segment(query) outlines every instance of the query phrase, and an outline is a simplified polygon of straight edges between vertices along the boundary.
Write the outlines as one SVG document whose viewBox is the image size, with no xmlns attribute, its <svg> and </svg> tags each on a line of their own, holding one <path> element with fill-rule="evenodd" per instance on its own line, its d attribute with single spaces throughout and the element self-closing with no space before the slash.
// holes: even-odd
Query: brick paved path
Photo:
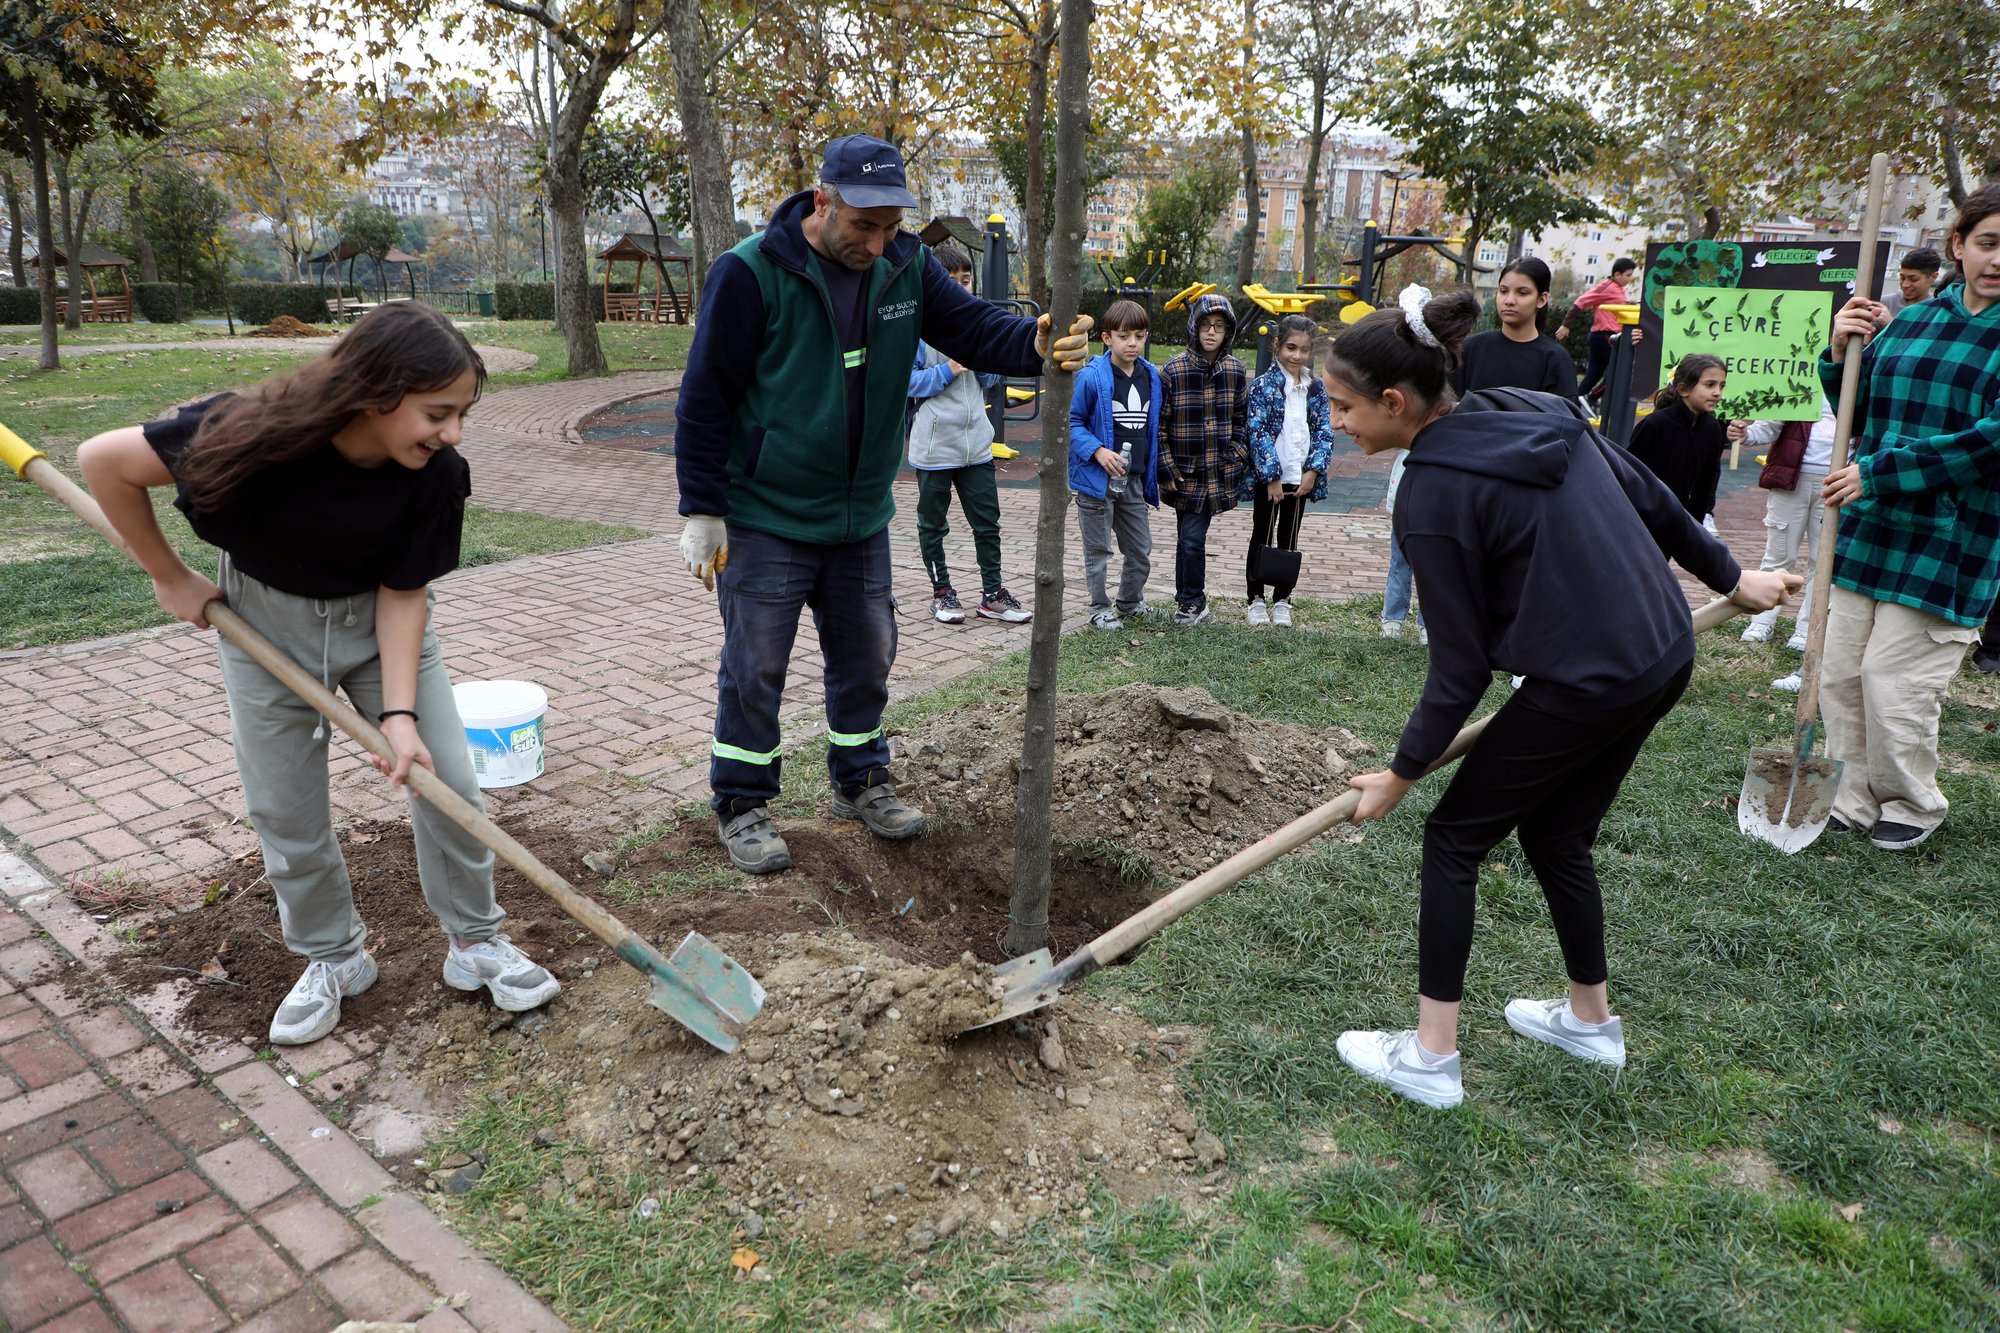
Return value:
<svg viewBox="0 0 2000 1333">
<path fill-rule="evenodd" d="M 121 873 L 162 881 L 199 877 L 255 843 L 244 824 L 213 642 L 179 625 L 91 643 L 0 656 L 0 882 L 55 939 L 28 942 L 23 917 L 0 911 L 0 1319 L 20 1329 L 76 1306 L 73 1328 L 104 1327 L 107 1308 L 134 1327 L 218 1328 L 260 1303 L 282 1301 L 286 1328 L 316 1327 L 296 1309 L 358 1311 L 372 1292 L 393 1292 L 399 1309 L 457 1289 L 476 1257 L 442 1232 L 449 1258 L 414 1258 L 405 1243 L 430 1214 L 409 1195 L 355 1208 L 385 1178 L 343 1130 L 313 1141 L 324 1121 L 282 1076 L 324 1074 L 315 1086 L 366 1078 L 373 1050 L 352 1037 L 335 1037 L 265 1065 L 240 1046 L 187 1059 L 189 1039 L 120 1000 L 81 1004 L 41 977 L 58 942 L 82 959 L 103 934 L 35 873 L 98 879 Z M 633 542 L 467 570 L 440 582 L 437 620 L 451 670 L 458 679 L 531 678 L 550 691 L 548 774 L 532 786 L 488 793 L 497 814 L 590 813 L 575 824 L 627 828 L 704 789 L 720 625 L 713 600 L 686 574 L 677 554 L 677 493 L 670 456 L 578 443 L 577 424 L 607 401 L 673 389 L 677 374 L 648 373 L 495 392 L 477 407 L 465 446 L 481 505 L 629 524 L 654 535 Z M 1028 629 L 979 620 L 952 628 L 932 623 L 913 531 L 914 479 L 904 476 L 891 536 L 903 613 L 895 692 L 916 693 L 1026 645 Z M 1308 516 L 1302 596 L 1334 599 L 1378 593 L 1386 570 L 1387 515 L 1361 508 Z M 396 815 L 402 806 L 344 738 L 333 747 L 333 803 L 341 817 Z M 1225 623 L 1234 623 L 1249 522 L 1247 507 L 1219 517 L 1211 531 L 1209 588 Z M 1030 607 L 1035 489 L 1003 487 L 1003 561 L 1009 586 Z M 786 719 L 793 736 L 820 727 L 817 644 L 809 622 L 800 629 Z M 1718 517 L 1740 556 L 1762 552 L 1761 497 L 1730 489 Z M 1172 601 L 1172 514 L 1154 516 L 1154 602 Z M 1365 496 L 1388 461 L 1350 454 L 1336 461 L 1352 496 Z M 963 593 L 978 583 L 970 538 L 958 522 L 946 546 Z M 184 1196 L 183 1212 L 149 1220 L 155 1196 Z M 1073 619 L 1083 604 L 1078 568 L 1064 599 Z M 90 1263 L 103 1297 L 82 1282 L 71 1263 Z M 216 1110 L 216 1096 L 239 1096 L 243 1116 Z M 146 1324 L 148 1301 L 177 1314 Z M 344 1237 L 333 1254 L 315 1241 Z"/>
</svg>

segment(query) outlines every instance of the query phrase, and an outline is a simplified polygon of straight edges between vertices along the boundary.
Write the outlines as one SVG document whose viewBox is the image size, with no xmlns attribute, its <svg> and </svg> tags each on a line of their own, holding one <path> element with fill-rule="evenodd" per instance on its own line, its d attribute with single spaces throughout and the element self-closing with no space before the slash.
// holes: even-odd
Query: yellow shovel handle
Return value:
<svg viewBox="0 0 2000 1333">
<path fill-rule="evenodd" d="M 27 466 L 35 460 L 46 457 L 42 452 L 34 448 L 5 426 L 0 423 L 0 460 L 25 480 Z"/>
</svg>

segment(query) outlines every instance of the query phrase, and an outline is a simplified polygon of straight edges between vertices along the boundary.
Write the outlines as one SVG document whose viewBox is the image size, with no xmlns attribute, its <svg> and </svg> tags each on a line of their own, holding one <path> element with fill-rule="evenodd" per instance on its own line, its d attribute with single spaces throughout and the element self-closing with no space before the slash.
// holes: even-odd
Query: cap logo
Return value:
<svg viewBox="0 0 2000 1333">
<path fill-rule="evenodd" d="M 862 164 L 860 169 L 863 174 L 872 173 L 875 169 L 875 164 L 871 162 Z"/>
</svg>

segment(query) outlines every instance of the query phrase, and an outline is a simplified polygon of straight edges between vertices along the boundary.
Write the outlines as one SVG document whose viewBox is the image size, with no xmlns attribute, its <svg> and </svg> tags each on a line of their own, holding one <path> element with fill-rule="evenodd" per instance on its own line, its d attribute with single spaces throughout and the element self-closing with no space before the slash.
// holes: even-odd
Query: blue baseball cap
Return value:
<svg viewBox="0 0 2000 1333">
<path fill-rule="evenodd" d="M 893 145 L 872 136 L 857 134 L 835 139 L 827 146 L 820 175 L 821 182 L 835 186 L 845 204 L 861 208 L 892 207 L 915 208 L 919 202 L 907 188 L 903 158 Z"/>
</svg>

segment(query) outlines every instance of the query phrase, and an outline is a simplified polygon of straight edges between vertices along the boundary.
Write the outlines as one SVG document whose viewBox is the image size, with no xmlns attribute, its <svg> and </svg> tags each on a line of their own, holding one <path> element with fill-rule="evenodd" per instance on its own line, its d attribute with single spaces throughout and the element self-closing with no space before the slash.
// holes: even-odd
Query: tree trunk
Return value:
<svg viewBox="0 0 2000 1333">
<path fill-rule="evenodd" d="M 1304 254 L 1301 283 L 1308 286 L 1318 280 L 1317 244 L 1320 201 L 1319 180 L 1326 134 L 1325 121 L 1328 82 L 1323 78 L 1315 78 L 1312 92 L 1313 122 L 1306 177 L 1300 201 L 1303 212 L 1302 239 Z"/>
<path fill-rule="evenodd" d="M 599 337 L 595 309 L 592 304 L 590 261 L 585 242 L 585 203 L 581 172 L 581 140 L 594 106 L 584 111 L 574 90 L 557 123 L 553 169 L 549 174 L 550 210 L 557 224 L 556 283 L 558 321 L 568 352 L 568 378 L 600 377 L 608 373 L 608 363 Z"/>
<path fill-rule="evenodd" d="M 69 172 L 70 153 L 64 152 L 57 155 L 51 165 L 60 199 L 59 237 L 66 259 L 66 280 L 69 294 L 63 324 L 66 329 L 76 331 L 82 328 L 82 307 L 86 289 L 80 255 L 80 246 L 72 237 L 72 205 Z M 45 242 L 43 249 L 45 257 L 49 247 Z"/>
<path fill-rule="evenodd" d="M 0 171 L 0 180 L 4 180 L 4 190 L 9 222 L 9 236 L 8 255 L 12 286 L 24 289 L 27 285 L 24 267 L 23 221 L 18 179 L 10 166 Z"/>
<path fill-rule="evenodd" d="M 1463 248 L 1456 264 L 1459 280 L 1469 286 L 1473 284 L 1476 276 L 1474 265 L 1486 224 L 1476 213 L 1470 221 L 1463 241 Z"/>
<path fill-rule="evenodd" d="M 56 234 L 50 201 L 45 127 L 35 103 L 37 93 L 31 90 L 23 95 L 26 103 L 24 119 L 28 127 L 29 155 L 39 252 L 38 275 L 41 303 L 39 368 L 45 371 L 60 370 L 58 338 L 55 310 L 56 297 L 55 272 L 49 251 L 50 239 Z"/>
<path fill-rule="evenodd" d="M 1026 194 L 1024 201 L 1026 277 L 1030 298 L 1047 309 L 1052 299 L 1046 262 L 1050 220 L 1044 212 L 1047 195 L 1046 164 L 1043 151 L 1048 109 L 1049 54 L 1060 34 L 1055 6 L 1044 0 L 1038 32 L 1030 34 L 1029 81 L 1024 123 Z"/>
<path fill-rule="evenodd" d="M 695 289 L 690 298 L 697 301 L 711 263 L 736 243 L 734 202 L 727 155 L 708 86 L 709 62 L 699 0 L 668 0 L 666 33 L 673 62 L 677 110 L 686 144 L 689 176 L 689 208 Z"/>
<path fill-rule="evenodd" d="M 1236 282 L 1239 291 L 1256 280 L 1258 266 L 1256 262 L 1261 220 L 1260 193 L 1253 114 L 1251 107 L 1251 72 L 1254 49 L 1252 45 L 1255 29 L 1255 0 L 1243 0 L 1243 99 L 1241 138 L 1241 151 L 1246 218 L 1237 259 Z"/>
<path fill-rule="evenodd" d="M 1722 227 L 1722 216 L 1720 210 L 1715 205 L 1710 205 L 1703 210 L 1703 229 L 1702 234 L 1705 239 L 1714 239 L 1719 233 Z"/>
<path fill-rule="evenodd" d="M 1957 144 L 1956 138 L 1948 124 L 1940 126 L 1938 131 L 1947 192 L 1954 207 L 1962 207 L 1968 192 L 1964 177 L 1962 160 Z"/>
<path fill-rule="evenodd" d="M 125 204 L 126 218 L 130 231 L 130 238 L 139 270 L 138 281 L 145 283 L 156 283 L 160 280 L 156 253 L 143 228 L 141 190 L 138 177 L 128 180 Z"/>
<path fill-rule="evenodd" d="M 1015 957 L 1047 946 L 1052 867 L 1052 810 L 1058 668 L 1063 600 L 1069 409 L 1074 377 L 1050 364 L 1045 371 L 1035 575 L 1035 619 L 1032 633 L 1014 836 L 1013 883 L 1005 950 Z M 1092 0 L 1063 0 L 1057 131 L 1056 243 L 1052 257 L 1049 311 L 1053 329 L 1068 329 L 1080 301 L 1085 223 L 1084 157 L 1089 113 L 1089 30 Z"/>
</svg>

